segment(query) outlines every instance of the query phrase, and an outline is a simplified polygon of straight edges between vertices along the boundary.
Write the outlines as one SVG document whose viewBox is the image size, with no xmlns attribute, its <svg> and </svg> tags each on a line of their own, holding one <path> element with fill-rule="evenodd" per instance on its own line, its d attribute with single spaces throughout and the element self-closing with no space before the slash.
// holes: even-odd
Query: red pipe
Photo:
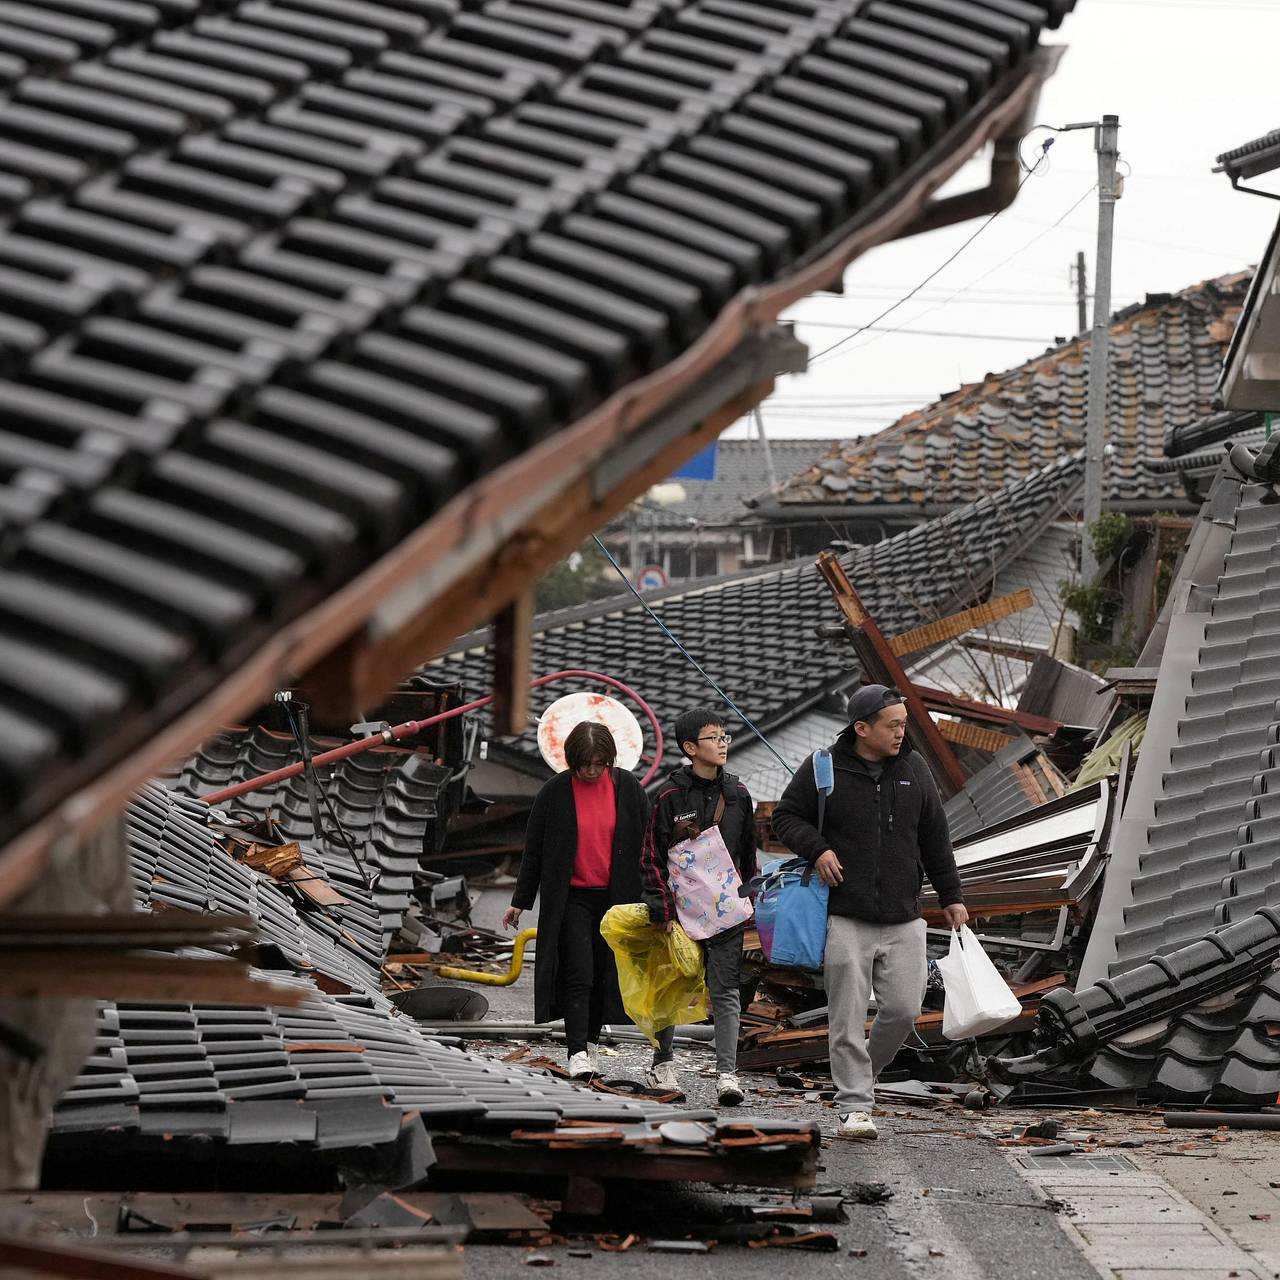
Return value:
<svg viewBox="0 0 1280 1280">
<path fill-rule="evenodd" d="M 419 733 L 429 726 L 483 707 L 491 703 L 496 695 L 490 695 L 419 721 L 408 721 L 366 738 L 348 743 L 313 757 L 312 766 L 319 767 Z M 586 678 L 603 683 L 629 697 L 639 705 L 647 717 L 655 735 L 655 757 L 641 781 L 646 787 L 660 768 L 665 742 L 658 719 L 649 704 L 629 686 L 605 674 L 579 669 L 567 669 L 533 680 L 529 687 L 534 688 L 565 678 Z M 304 770 L 301 761 L 209 794 L 200 798 L 206 805 L 215 805 L 297 775 Z"/>
</svg>

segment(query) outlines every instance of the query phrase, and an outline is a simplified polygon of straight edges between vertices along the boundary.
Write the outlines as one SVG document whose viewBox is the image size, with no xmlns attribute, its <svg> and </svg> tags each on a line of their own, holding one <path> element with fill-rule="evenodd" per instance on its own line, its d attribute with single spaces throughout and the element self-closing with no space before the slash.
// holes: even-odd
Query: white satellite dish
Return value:
<svg viewBox="0 0 1280 1280">
<path fill-rule="evenodd" d="M 626 770 L 634 769 L 639 762 L 643 747 L 643 734 L 639 721 L 631 711 L 619 701 L 605 694 L 582 691 L 563 696 L 554 702 L 541 714 L 537 734 L 538 747 L 545 761 L 557 772 L 565 771 L 564 741 L 575 727 L 584 720 L 603 724 L 612 733 L 617 749 L 616 767 Z"/>
</svg>

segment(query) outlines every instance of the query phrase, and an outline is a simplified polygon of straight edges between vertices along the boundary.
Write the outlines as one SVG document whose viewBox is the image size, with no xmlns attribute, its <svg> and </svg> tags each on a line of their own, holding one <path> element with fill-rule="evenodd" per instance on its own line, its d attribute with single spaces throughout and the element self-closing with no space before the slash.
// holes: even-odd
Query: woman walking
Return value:
<svg viewBox="0 0 1280 1280">
<path fill-rule="evenodd" d="M 521 915 L 541 895 L 534 986 L 535 1020 L 565 1019 L 570 1075 L 587 1079 L 598 1070 L 593 1055 L 602 1024 L 629 1021 L 623 1010 L 612 953 L 598 930 L 604 914 L 612 905 L 641 901 L 640 853 L 648 821 L 648 801 L 642 786 L 630 772 L 615 767 L 616 745 L 608 728 L 587 720 L 575 726 L 564 742 L 568 770 L 545 783 L 532 804 L 518 881 L 502 923 L 516 929 Z"/>
</svg>

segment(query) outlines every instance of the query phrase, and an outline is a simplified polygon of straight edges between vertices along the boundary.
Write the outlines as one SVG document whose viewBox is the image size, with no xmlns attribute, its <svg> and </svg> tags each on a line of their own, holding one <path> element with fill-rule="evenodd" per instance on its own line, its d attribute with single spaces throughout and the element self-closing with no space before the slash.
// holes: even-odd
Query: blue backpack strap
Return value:
<svg viewBox="0 0 1280 1280">
<path fill-rule="evenodd" d="M 826 800 L 834 788 L 834 770 L 830 748 L 822 748 L 813 753 L 812 764 L 817 795 L 817 831 L 822 835 L 825 816 Z"/>
</svg>

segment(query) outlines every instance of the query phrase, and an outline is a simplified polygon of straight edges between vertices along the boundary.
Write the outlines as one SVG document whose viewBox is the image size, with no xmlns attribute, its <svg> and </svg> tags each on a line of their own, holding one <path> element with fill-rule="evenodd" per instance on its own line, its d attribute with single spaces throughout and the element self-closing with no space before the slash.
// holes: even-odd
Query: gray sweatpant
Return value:
<svg viewBox="0 0 1280 1280">
<path fill-rule="evenodd" d="M 722 1074 L 735 1074 L 737 1047 L 741 1017 L 741 986 L 744 928 L 737 927 L 702 942 L 706 980 L 713 1015 L 717 1071 Z M 667 1027 L 657 1033 L 657 1044 L 653 1060 L 655 1065 L 672 1059 L 675 1027 Z"/>
<path fill-rule="evenodd" d="M 824 979 L 828 998 L 831 1071 L 836 1088 L 836 1108 L 839 1113 L 871 1112 L 874 1080 L 901 1049 L 921 1009 L 927 978 L 926 927 L 923 918 L 900 924 L 883 925 L 848 917 L 831 915 L 828 922 L 824 961 Z M 878 1009 L 869 1036 L 864 1029 L 873 988 Z"/>
</svg>

